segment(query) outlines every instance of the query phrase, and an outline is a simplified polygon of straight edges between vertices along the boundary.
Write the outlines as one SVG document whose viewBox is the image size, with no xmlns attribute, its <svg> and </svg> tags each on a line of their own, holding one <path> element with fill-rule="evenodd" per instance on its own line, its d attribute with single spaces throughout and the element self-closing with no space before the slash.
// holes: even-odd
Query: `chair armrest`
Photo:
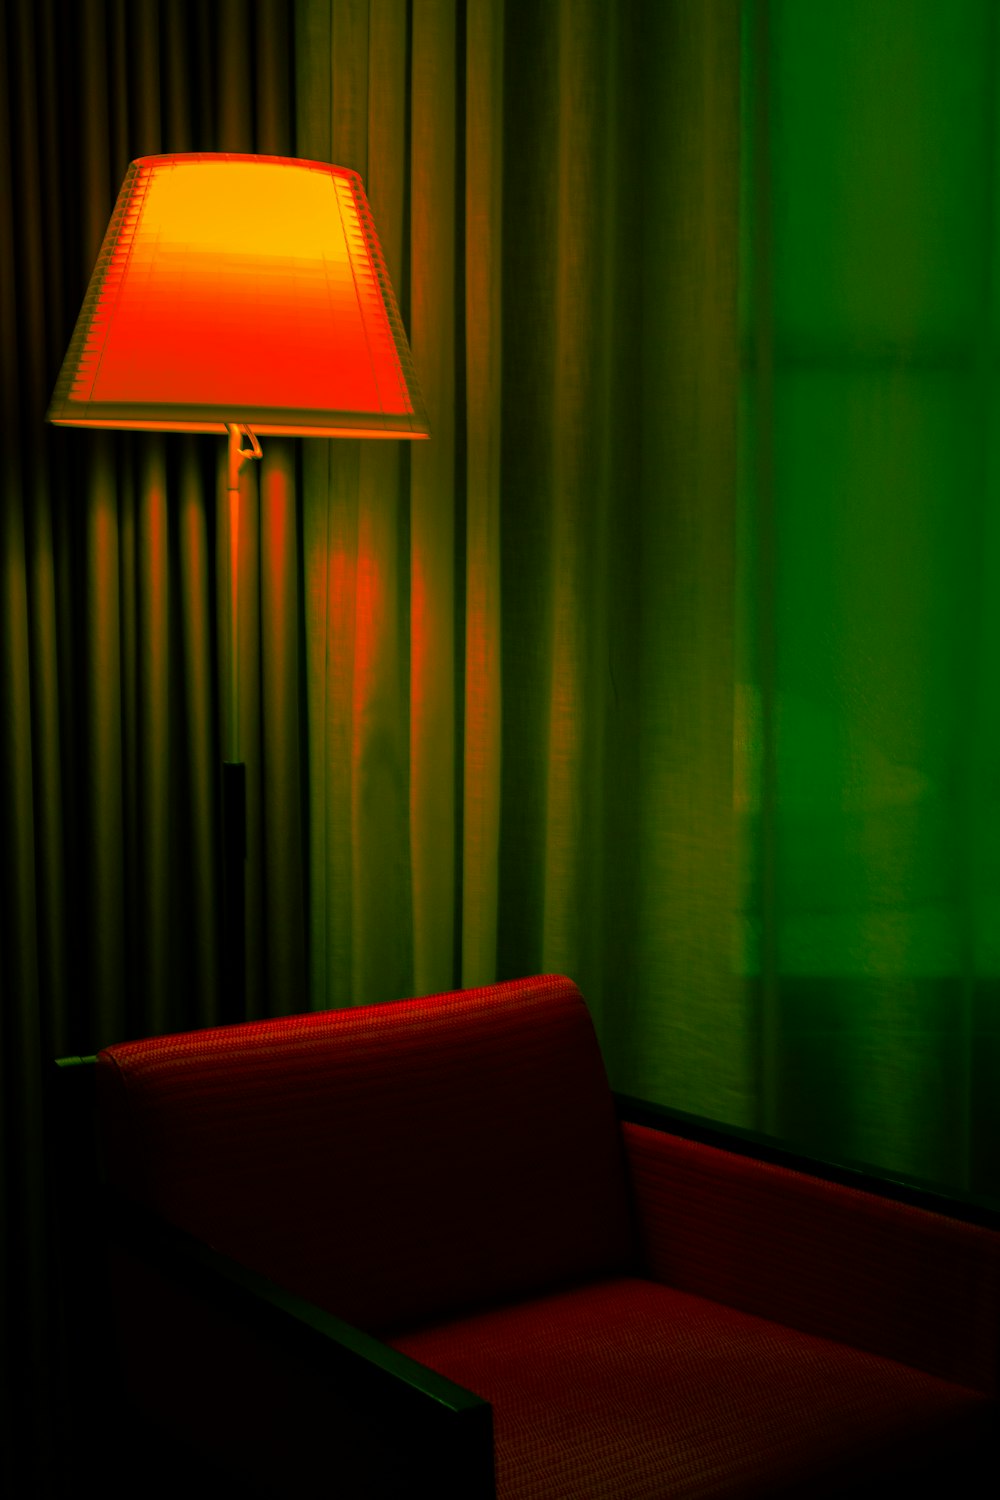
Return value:
<svg viewBox="0 0 1000 1500">
<path fill-rule="evenodd" d="M 163 1438 L 201 1455 L 259 1495 L 322 1494 L 393 1498 L 422 1489 L 448 1500 L 494 1500 L 492 1409 L 488 1403 L 361 1330 L 339 1320 L 109 1191 L 101 1217 L 106 1225 L 119 1348 L 128 1398 Z"/>
<path fill-rule="evenodd" d="M 748 1155 L 745 1139 L 732 1151 L 672 1133 L 665 1119 L 662 1128 L 623 1119 L 621 1126 L 644 1272 L 656 1280 L 795 1328 L 895 1360 L 996 1397 L 1000 1356 L 1000 1233 L 996 1229 Z M 630 1101 L 619 1101 L 619 1113 L 628 1114 Z"/>
</svg>

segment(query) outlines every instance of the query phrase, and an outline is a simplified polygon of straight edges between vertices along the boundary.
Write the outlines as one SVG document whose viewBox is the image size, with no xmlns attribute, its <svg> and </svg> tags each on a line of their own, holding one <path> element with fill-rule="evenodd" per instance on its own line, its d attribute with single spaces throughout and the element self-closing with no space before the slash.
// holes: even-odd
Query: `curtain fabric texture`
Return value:
<svg viewBox="0 0 1000 1500">
<path fill-rule="evenodd" d="M 311 990 L 314 1005 L 344 1004 L 547 969 L 573 973 L 591 1000 L 611 1067 L 622 1085 L 744 1121 L 752 1117 L 752 1047 L 731 958 L 737 874 L 732 832 L 733 500 L 736 486 L 738 110 L 739 44 L 737 7 L 472 4 L 300 5 L 296 99 L 299 150 L 361 171 L 401 297 L 433 436 L 410 450 L 352 443 L 305 446 L 303 508 L 309 766 Z"/>
<path fill-rule="evenodd" d="M 827 1152 L 876 1160 L 898 1171 L 997 1192 L 997 1022 L 1000 916 L 1000 725 L 996 681 L 1000 658 L 1000 539 L 997 498 L 998 14 L 987 0 L 942 6 L 898 0 L 807 8 L 785 0 L 752 0 L 743 7 L 741 271 L 741 477 L 738 519 L 737 795 L 745 919 L 740 967 L 759 999 L 761 1121 Z"/>
<path fill-rule="evenodd" d="M 199 149 L 287 154 L 333 161 L 363 175 L 431 417 L 430 443 L 266 440 L 263 463 L 244 469 L 240 547 L 241 743 L 248 771 L 247 1014 L 352 1005 L 553 969 L 572 975 L 589 999 L 615 1087 L 900 1171 L 995 1191 L 998 747 L 995 380 L 996 20 L 990 0 L 843 0 L 821 9 L 784 0 L 296 0 L 5 2 L 0 37 L 0 346 L 4 432 L 0 505 L 0 1142 L 6 1415 L 41 1446 L 53 1344 L 43 1098 L 47 1060 L 131 1037 L 213 1023 L 220 1017 L 219 769 L 224 741 L 222 439 L 50 430 L 43 415 L 123 172 L 136 155 Z"/>
</svg>

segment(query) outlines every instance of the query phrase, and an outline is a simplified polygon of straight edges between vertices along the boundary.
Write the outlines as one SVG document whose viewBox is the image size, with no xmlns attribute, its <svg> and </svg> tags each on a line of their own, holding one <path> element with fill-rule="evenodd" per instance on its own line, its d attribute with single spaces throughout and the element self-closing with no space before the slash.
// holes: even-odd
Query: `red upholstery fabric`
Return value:
<svg viewBox="0 0 1000 1500">
<path fill-rule="evenodd" d="M 566 979 L 542 977 L 466 992 L 177 1035 L 111 1047 L 98 1056 L 98 1093 L 110 1179 L 175 1223 L 336 1315 L 375 1332 L 624 1268 L 633 1253 L 624 1164 L 611 1096 L 589 1014 L 576 988 Z"/>
<path fill-rule="evenodd" d="M 654 1279 L 807 1331 L 889 1357 L 990 1394 L 997 1394 L 1000 1341 L 1000 1234 L 913 1207 L 629 1123 L 623 1127 L 645 1272 Z"/>
<path fill-rule="evenodd" d="M 909 1491 L 877 1479 L 882 1469 L 902 1464 L 914 1477 L 945 1473 L 950 1486 L 922 1492 L 957 1495 L 989 1448 L 994 1406 L 983 1397 L 905 1366 L 852 1350 L 648 1281 L 620 1277 L 391 1339 L 395 1346 L 493 1403 L 498 1500 L 731 1500 L 735 1497 L 819 1497 L 840 1493 L 902 1495 Z M 966 1456 L 967 1468 L 959 1475 L 954 1454 Z M 861 1488 L 865 1475 L 874 1480 L 873 1489 Z"/>
</svg>

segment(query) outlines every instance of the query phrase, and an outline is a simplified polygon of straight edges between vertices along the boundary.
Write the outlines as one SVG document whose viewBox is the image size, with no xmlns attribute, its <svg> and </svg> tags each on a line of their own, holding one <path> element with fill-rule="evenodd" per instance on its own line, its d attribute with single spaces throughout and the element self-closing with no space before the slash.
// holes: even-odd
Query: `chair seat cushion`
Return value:
<svg viewBox="0 0 1000 1500">
<path fill-rule="evenodd" d="M 619 1277 L 391 1337 L 389 1343 L 493 1403 L 498 1500 L 675 1500 L 851 1494 L 884 1493 L 878 1475 L 947 1476 L 946 1493 L 962 1493 L 956 1465 L 974 1469 L 993 1433 L 994 1404 L 978 1393 L 871 1354 L 863 1353 L 650 1281 Z"/>
</svg>

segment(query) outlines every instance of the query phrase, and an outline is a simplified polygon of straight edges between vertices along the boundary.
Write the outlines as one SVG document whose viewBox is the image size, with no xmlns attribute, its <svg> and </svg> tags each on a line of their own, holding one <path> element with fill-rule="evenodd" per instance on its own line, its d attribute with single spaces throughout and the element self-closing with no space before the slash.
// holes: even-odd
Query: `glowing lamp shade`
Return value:
<svg viewBox="0 0 1000 1500">
<path fill-rule="evenodd" d="M 266 156 L 189 154 L 141 157 L 128 168 L 47 415 L 54 424 L 225 433 L 229 424 L 242 424 L 260 434 L 417 438 L 428 432 L 406 340 L 361 180 L 352 170 L 310 161 Z"/>
</svg>

